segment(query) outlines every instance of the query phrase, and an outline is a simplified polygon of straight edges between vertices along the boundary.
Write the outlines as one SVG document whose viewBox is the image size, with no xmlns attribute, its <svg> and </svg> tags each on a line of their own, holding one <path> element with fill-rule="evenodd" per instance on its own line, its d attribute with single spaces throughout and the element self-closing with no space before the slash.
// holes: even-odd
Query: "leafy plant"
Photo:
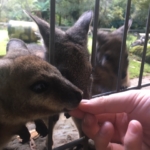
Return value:
<svg viewBox="0 0 150 150">
<path fill-rule="evenodd" d="M 139 58 L 137 59 L 134 58 L 138 58 L 133 55 L 128 58 L 130 58 L 129 61 L 129 71 L 130 77 L 131 79 L 139 77 L 140 70 L 141 66 L 141 61 L 139 61 Z M 150 75 L 150 65 L 147 63 L 144 64 L 144 69 L 143 76 L 145 76 Z"/>
<path fill-rule="evenodd" d="M 128 49 L 130 49 L 131 45 L 137 38 L 137 37 L 132 34 L 129 33 L 127 36 L 126 44 Z"/>
<path fill-rule="evenodd" d="M 140 57 L 142 57 L 143 52 L 143 48 L 145 47 L 141 46 L 137 45 L 139 46 L 136 46 L 130 49 L 130 53 L 131 53 Z M 146 62 L 150 64 L 150 45 L 147 46 L 147 51 L 145 59 L 145 63 Z"/>
<path fill-rule="evenodd" d="M 36 0 L 33 2 L 32 9 L 33 10 L 46 11 L 49 9 L 49 0 L 44 1 L 40 1 Z"/>
</svg>

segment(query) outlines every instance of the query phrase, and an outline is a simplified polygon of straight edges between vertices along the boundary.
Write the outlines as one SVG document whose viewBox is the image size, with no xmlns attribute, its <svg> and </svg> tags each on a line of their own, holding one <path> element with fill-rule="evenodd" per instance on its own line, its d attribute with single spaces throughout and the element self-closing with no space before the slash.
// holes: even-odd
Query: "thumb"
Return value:
<svg viewBox="0 0 150 150">
<path fill-rule="evenodd" d="M 135 120 L 131 120 L 128 126 L 128 128 L 126 134 L 124 138 L 124 144 L 125 150 L 141 150 L 142 148 L 142 125 L 140 124 L 141 123 Z"/>
<path fill-rule="evenodd" d="M 109 141 L 110 142 L 114 132 L 114 128 L 112 124 L 109 122 L 105 122 L 99 131 L 93 139 L 95 144 L 96 150 L 106 150 L 109 145 Z"/>
</svg>

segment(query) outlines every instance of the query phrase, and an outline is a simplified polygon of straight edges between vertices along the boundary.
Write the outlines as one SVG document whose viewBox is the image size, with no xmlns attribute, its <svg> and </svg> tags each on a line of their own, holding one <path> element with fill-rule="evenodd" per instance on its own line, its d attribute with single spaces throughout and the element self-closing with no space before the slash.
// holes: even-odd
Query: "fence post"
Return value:
<svg viewBox="0 0 150 150">
<path fill-rule="evenodd" d="M 120 55 L 119 64 L 118 75 L 117 88 L 116 89 L 118 93 L 120 90 L 121 75 L 122 68 L 123 64 L 123 58 L 125 50 L 126 45 L 126 41 L 128 26 L 129 16 L 130 14 L 131 0 L 128 0 L 127 3 L 126 12 L 125 25 L 124 23 L 125 28 L 124 26 L 123 41 L 121 47 L 121 51 Z"/>
<path fill-rule="evenodd" d="M 100 0 L 95 0 L 95 4 L 94 15 L 94 20 L 93 27 L 94 25 L 93 29 L 93 33 L 92 46 L 91 63 L 93 68 L 95 67 L 96 59 L 96 47 L 97 33 L 98 24 L 99 10 L 99 4 Z"/>
<path fill-rule="evenodd" d="M 50 44 L 49 49 L 49 64 L 50 62 L 53 66 L 55 63 L 54 57 L 55 55 L 55 0 L 50 0 L 50 33 L 49 37 L 50 35 L 49 42 L 49 46 Z M 53 116 L 51 117 L 49 117 L 48 124 L 49 133 L 48 134 L 48 140 L 47 144 L 48 150 L 52 150 L 52 146 L 53 142 L 51 141 L 53 141 L 52 137 L 53 129 Z"/>
<path fill-rule="evenodd" d="M 144 46 L 143 50 L 142 59 L 140 71 L 139 77 L 138 88 L 141 88 L 142 78 L 144 69 L 144 65 L 146 53 L 147 48 L 148 38 L 150 30 L 150 6 L 149 4 L 149 9 L 147 21 L 146 28 L 146 29 L 145 33 L 146 31 L 145 36 L 146 34 L 145 39 Z"/>
</svg>

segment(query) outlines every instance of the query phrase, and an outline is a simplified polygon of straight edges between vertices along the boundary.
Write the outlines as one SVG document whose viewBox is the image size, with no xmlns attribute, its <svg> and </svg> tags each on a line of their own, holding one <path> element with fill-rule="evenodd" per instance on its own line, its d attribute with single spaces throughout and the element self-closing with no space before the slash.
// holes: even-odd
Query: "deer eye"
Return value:
<svg viewBox="0 0 150 150">
<path fill-rule="evenodd" d="M 45 92 L 48 88 L 49 87 L 48 84 L 43 81 L 38 81 L 40 82 L 37 82 L 32 85 L 31 86 L 31 90 L 36 93 L 39 94 Z"/>
<path fill-rule="evenodd" d="M 107 54 L 104 55 L 104 56 L 107 61 L 111 61 L 112 59 L 111 55 Z"/>
</svg>

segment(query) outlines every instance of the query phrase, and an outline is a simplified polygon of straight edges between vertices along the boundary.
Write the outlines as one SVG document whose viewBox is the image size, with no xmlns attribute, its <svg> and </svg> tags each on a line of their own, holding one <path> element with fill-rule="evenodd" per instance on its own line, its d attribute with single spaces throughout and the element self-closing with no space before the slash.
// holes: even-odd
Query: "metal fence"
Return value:
<svg viewBox="0 0 150 150">
<path fill-rule="evenodd" d="M 124 26 L 125 26 L 124 30 L 122 46 L 121 47 L 120 61 L 119 66 L 118 79 L 116 91 L 104 93 L 105 94 L 100 94 L 92 96 L 93 98 L 96 97 L 104 95 L 112 94 L 113 93 L 120 92 L 120 87 L 119 87 L 121 80 L 121 69 L 123 64 L 122 60 L 125 51 L 127 34 L 128 26 L 129 15 L 130 15 L 131 0 L 127 0 L 126 13 Z M 143 87 L 150 86 L 150 83 L 142 84 L 142 79 L 143 75 L 144 65 L 147 47 L 148 40 L 148 36 L 150 29 L 150 6 L 149 9 L 147 19 L 145 35 L 145 39 L 143 51 L 141 64 L 139 77 L 138 84 L 137 86 L 126 88 L 128 89 L 126 89 L 122 91 L 134 89 L 139 89 Z M 49 61 L 51 64 L 55 64 L 54 59 L 55 52 L 54 54 L 55 46 L 55 0 L 50 0 L 50 21 L 51 25 L 50 32 L 50 42 L 49 40 L 50 46 L 50 52 Z M 96 45 L 97 31 L 99 14 L 100 0 L 95 0 L 94 16 L 93 27 L 93 34 L 92 51 L 91 62 L 93 67 L 95 66 L 96 50 Z M 64 150 L 68 148 L 71 148 L 84 141 L 85 139 L 85 137 L 83 137 L 79 139 L 64 145 L 56 148 L 53 149 L 55 150 Z M 52 150 L 51 144 L 50 144 L 52 140 L 52 128 L 51 124 L 52 118 L 49 118 L 49 126 L 48 145 L 48 150 Z"/>
</svg>

